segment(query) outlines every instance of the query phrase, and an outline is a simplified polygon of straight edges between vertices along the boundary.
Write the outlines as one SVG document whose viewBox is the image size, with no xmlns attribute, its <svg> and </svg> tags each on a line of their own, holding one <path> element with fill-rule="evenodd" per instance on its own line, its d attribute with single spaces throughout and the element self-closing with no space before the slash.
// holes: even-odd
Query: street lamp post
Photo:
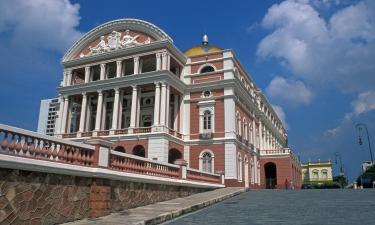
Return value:
<svg viewBox="0 0 375 225">
<path fill-rule="evenodd" d="M 368 143 L 370 153 L 371 161 L 372 166 L 374 162 L 373 159 L 373 157 L 372 152 L 370 140 L 368 130 L 366 125 L 362 123 L 358 123 L 357 125 L 356 123 L 356 128 L 358 129 L 359 133 L 359 144 L 361 145 L 363 144 L 361 136 L 361 132 L 363 128 L 365 129 L 367 137 Z"/>
<path fill-rule="evenodd" d="M 338 162 L 337 163 L 337 158 L 339 159 L 340 167 L 340 175 L 343 176 L 344 174 L 342 162 L 341 156 L 342 155 L 338 152 L 333 153 L 335 154 L 335 162 L 336 166 Z"/>
</svg>

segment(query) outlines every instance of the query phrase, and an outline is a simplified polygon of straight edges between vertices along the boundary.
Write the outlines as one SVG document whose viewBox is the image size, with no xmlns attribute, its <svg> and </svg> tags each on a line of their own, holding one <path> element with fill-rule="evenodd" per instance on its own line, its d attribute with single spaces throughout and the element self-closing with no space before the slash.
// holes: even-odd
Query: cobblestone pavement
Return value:
<svg viewBox="0 0 375 225">
<path fill-rule="evenodd" d="M 375 189 L 371 190 L 315 190 L 279 191 L 275 190 L 255 191 L 247 192 L 209 207 L 165 223 L 169 225 L 197 225 L 201 224 L 210 225 L 218 225 L 222 224 L 229 225 L 241 224 L 252 225 L 295 225 L 328 225 L 345 224 L 349 225 L 364 224 L 375 225 Z"/>
</svg>

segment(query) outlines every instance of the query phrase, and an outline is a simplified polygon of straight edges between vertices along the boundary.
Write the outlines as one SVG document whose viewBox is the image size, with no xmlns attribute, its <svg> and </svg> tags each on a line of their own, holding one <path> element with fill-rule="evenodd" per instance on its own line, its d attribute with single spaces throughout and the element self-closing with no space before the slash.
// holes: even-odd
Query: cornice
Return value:
<svg viewBox="0 0 375 225">
<path fill-rule="evenodd" d="M 95 92 L 98 90 L 108 90 L 116 88 L 125 87 L 129 87 L 133 85 L 141 85 L 146 84 L 153 83 L 157 81 L 163 81 L 174 87 L 178 92 L 184 93 L 185 87 L 186 89 L 186 84 L 182 81 L 173 73 L 167 70 L 162 70 L 160 71 L 154 71 L 145 73 L 130 75 L 122 77 L 96 81 L 83 84 L 67 86 L 65 87 L 59 87 L 58 90 L 59 94 L 64 95 L 73 95 L 80 94 L 83 92 L 92 93 L 90 92 Z"/>
</svg>

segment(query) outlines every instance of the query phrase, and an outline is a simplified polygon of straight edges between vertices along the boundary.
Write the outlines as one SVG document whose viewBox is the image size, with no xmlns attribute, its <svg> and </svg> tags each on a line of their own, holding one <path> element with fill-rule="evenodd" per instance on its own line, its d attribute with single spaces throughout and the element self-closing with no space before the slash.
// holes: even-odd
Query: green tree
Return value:
<svg viewBox="0 0 375 225">
<path fill-rule="evenodd" d="M 342 188 L 346 187 L 347 185 L 347 180 L 345 176 L 341 175 L 333 177 L 333 182 L 338 183 L 341 187 Z"/>
</svg>

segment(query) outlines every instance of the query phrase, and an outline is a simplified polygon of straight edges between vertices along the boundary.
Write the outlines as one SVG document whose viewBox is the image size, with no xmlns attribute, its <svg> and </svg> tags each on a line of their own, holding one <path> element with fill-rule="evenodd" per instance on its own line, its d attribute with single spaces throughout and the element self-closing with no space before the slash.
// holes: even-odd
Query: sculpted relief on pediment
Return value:
<svg viewBox="0 0 375 225">
<path fill-rule="evenodd" d="M 151 38 L 149 37 L 145 37 L 144 35 L 140 34 L 135 34 L 131 35 L 129 30 L 125 30 L 127 31 L 123 32 L 123 37 L 121 32 L 116 31 L 112 31 L 109 35 L 100 37 L 100 41 L 94 46 L 89 45 L 88 49 L 84 49 L 79 55 L 80 58 L 88 56 L 93 55 L 99 54 L 112 51 L 112 50 L 116 50 L 131 47 L 147 44 L 151 43 Z"/>
</svg>

